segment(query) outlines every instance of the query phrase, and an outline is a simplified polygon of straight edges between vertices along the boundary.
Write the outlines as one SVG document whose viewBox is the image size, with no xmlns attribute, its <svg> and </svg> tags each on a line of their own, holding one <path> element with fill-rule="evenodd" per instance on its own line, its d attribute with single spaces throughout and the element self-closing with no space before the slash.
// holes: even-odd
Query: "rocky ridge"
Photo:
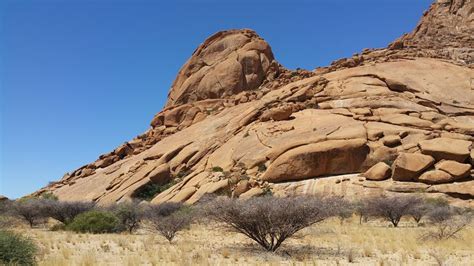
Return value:
<svg viewBox="0 0 474 266">
<path fill-rule="evenodd" d="M 154 197 L 151 202 L 177 201 L 193 204 L 209 192 L 244 198 L 270 193 L 281 195 L 316 193 L 334 194 L 350 198 L 381 193 L 406 193 L 423 192 L 431 196 L 441 196 L 460 204 L 472 204 L 474 196 L 473 164 L 474 116 L 473 56 L 474 2 L 470 0 L 436 1 L 425 14 L 414 31 L 401 37 L 384 49 L 367 49 L 353 57 L 335 61 L 331 66 L 310 71 L 303 70 L 289 71 L 277 62 L 269 45 L 253 31 L 247 29 L 218 32 L 201 44 L 181 69 L 170 91 L 166 107 L 154 117 L 148 131 L 95 161 L 76 170 L 35 193 L 52 192 L 62 200 L 90 200 L 105 204 L 139 197 L 143 190 L 153 185 L 170 187 Z"/>
</svg>

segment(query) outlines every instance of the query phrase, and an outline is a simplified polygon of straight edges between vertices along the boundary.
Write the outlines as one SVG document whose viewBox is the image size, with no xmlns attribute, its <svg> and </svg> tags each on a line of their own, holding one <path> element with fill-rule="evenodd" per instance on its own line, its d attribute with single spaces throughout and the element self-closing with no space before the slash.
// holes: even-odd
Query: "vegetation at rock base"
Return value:
<svg viewBox="0 0 474 266">
<path fill-rule="evenodd" d="M 0 264 L 13 265 L 35 265 L 35 255 L 37 251 L 37 247 L 31 239 L 27 238 L 16 233 L 10 231 L 0 230 Z"/>
<path fill-rule="evenodd" d="M 313 224 L 320 222 L 330 216 L 327 208 L 328 204 L 321 199 L 310 197 L 282 198 L 276 198 L 268 197 L 260 197 L 247 200 L 239 200 L 224 198 L 219 199 L 212 202 L 206 206 L 206 215 L 214 220 L 225 224 L 236 231 L 243 234 L 259 244 L 268 251 L 276 251 L 285 240 L 301 230 Z"/>
<path fill-rule="evenodd" d="M 373 216 L 383 218 L 392 223 L 393 227 L 397 227 L 402 217 L 410 214 L 413 209 L 421 204 L 421 199 L 417 197 L 409 196 L 392 196 L 388 197 L 380 197 L 374 198 L 370 200 L 367 206 L 369 209 L 368 213 L 369 213 Z"/>
<path fill-rule="evenodd" d="M 48 215 L 47 204 L 47 200 L 31 198 L 27 198 L 16 201 L 12 205 L 11 213 L 15 216 L 18 217 L 28 223 L 29 226 L 32 227 L 36 226 L 44 222 Z"/>
<path fill-rule="evenodd" d="M 164 237 L 171 243 L 178 232 L 184 229 L 188 228 L 192 221 L 192 214 L 190 208 L 186 207 L 179 203 L 165 203 L 149 207 L 147 211 L 147 220 L 151 222 L 155 230 Z"/>
<path fill-rule="evenodd" d="M 56 201 L 58 200 L 58 197 L 52 193 L 50 192 L 46 192 L 42 194 L 41 194 L 39 198 L 47 200 L 51 200 Z"/>
<path fill-rule="evenodd" d="M 73 220 L 77 216 L 82 213 L 86 212 L 94 208 L 94 204 L 91 202 L 74 202 L 54 201 L 50 201 L 46 203 L 45 201 L 47 214 L 52 218 L 57 220 L 63 223 L 63 224 L 67 224 Z"/>
<path fill-rule="evenodd" d="M 111 211 L 118 219 L 120 223 L 120 228 L 122 228 L 131 234 L 131 233 L 135 232 L 139 228 L 142 221 L 145 215 L 144 207 L 140 205 L 138 201 L 134 201 L 130 202 L 126 202 L 120 203 L 111 207 Z"/>
<path fill-rule="evenodd" d="M 362 198 L 355 202 L 343 198 L 312 196 L 283 198 L 268 196 L 257 197 L 246 200 L 229 198 L 224 196 L 210 195 L 193 206 L 187 206 L 180 203 L 171 203 L 153 204 L 135 201 L 124 202 L 106 207 L 99 207 L 89 203 L 62 202 L 39 199 L 29 199 L 28 201 L 4 202 L 2 206 L 31 206 L 36 206 L 44 212 L 39 216 L 56 224 L 47 231 L 43 229 L 27 229 L 28 235 L 44 234 L 43 238 L 35 239 L 42 243 L 49 237 L 68 236 L 68 239 L 74 238 L 75 232 L 96 234 L 111 233 L 101 239 L 121 238 L 120 232 L 127 231 L 126 235 L 135 239 L 160 235 L 157 239 L 172 243 L 178 247 L 192 238 L 206 236 L 195 249 L 199 250 L 207 244 L 211 235 L 221 232 L 220 228 L 226 228 L 226 234 L 237 233 L 231 237 L 248 245 L 249 250 L 271 254 L 285 254 L 289 252 L 292 258 L 298 254 L 308 254 L 313 252 L 305 243 L 310 240 L 311 245 L 318 246 L 323 243 L 332 243 L 337 246 L 332 256 L 345 257 L 347 261 L 357 262 L 380 255 L 374 255 L 377 249 L 366 245 L 364 241 L 379 241 L 377 245 L 384 245 L 383 237 L 400 238 L 395 241 L 412 241 L 410 245 L 417 246 L 422 244 L 441 245 L 447 241 L 466 241 L 472 233 L 472 210 L 451 206 L 444 200 L 424 198 L 420 196 L 379 196 L 368 198 Z M 25 251 L 47 250 L 43 244 L 37 249 L 15 232 L 14 237 L 2 227 L 2 236 L 7 242 L 24 243 L 26 247 L 4 253 L 10 255 Z M 0 220 L 13 218 L 12 222 L 6 223 L 15 231 L 30 224 L 27 220 L 15 213 L 16 208 L 1 207 L 12 211 L 0 213 Z M 99 249 L 110 250 L 114 240 L 103 240 Z M 226 242 L 227 247 L 237 248 L 235 252 L 241 252 L 234 242 Z M 438 256 L 440 261 L 447 261 L 446 254 L 436 252 Z M 352 222 L 360 214 L 366 224 Z M 346 232 L 334 236 L 334 229 L 339 227 Z M 53 206 L 61 206 L 59 215 L 51 210 Z M 366 235 L 372 235 L 373 231 L 377 240 L 366 240 Z M 129 249 L 134 250 L 132 243 L 124 244 L 129 241 L 122 240 L 122 246 L 129 245 Z M 155 242 L 146 244 L 151 253 L 151 247 L 156 247 Z M 36 257 L 42 260 L 49 256 L 43 253 Z M 349 235 L 351 236 L 344 245 L 339 243 Z M 364 237 L 355 235 L 357 231 L 363 232 Z M 226 257 L 235 255 L 226 251 Z M 433 259 L 429 252 L 426 257 Z M 362 250 L 351 245 L 361 246 Z M 252 241 L 258 245 L 249 245 Z M 96 258 L 97 264 L 102 259 Z M 75 211 L 63 211 L 71 209 Z"/>
<path fill-rule="evenodd" d="M 80 233 L 92 233 L 97 234 L 118 232 L 120 228 L 120 222 L 118 218 L 113 214 L 109 212 L 105 211 L 92 210 L 84 213 L 80 214 L 71 221 L 66 227 L 69 230 Z"/>
</svg>

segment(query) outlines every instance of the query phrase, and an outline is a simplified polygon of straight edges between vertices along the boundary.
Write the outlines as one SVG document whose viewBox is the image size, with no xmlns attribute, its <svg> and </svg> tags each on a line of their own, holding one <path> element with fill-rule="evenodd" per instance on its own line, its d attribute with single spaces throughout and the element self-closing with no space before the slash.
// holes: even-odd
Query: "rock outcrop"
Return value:
<svg viewBox="0 0 474 266">
<path fill-rule="evenodd" d="M 275 60 L 270 46 L 252 30 L 231 30 L 219 32 L 209 38 L 202 44 L 197 49 L 181 69 L 169 92 L 168 99 L 166 106 L 189 103 L 206 99 L 218 99 L 237 94 L 243 91 L 254 90 L 258 88 L 266 78 L 274 78 L 278 73 L 279 68 L 278 64 Z"/>
<path fill-rule="evenodd" d="M 385 49 L 367 50 L 353 57 L 339 60 L 327 67 L 309 71 L 303 70 L 289 71 L 277 63 L 269 45 L 252 30 L 232 30 L 217 33 L 201 44 L 182 68 L 171 88 L 166 106 L 153 119 L 148 131 L 89 164 L 67 174 L 59 181 L 35 193 L 52 192 L 62 200 L 89 200 L 104 204 L 148 196 L 143 193 L 159 186 L 163 192 L 152 196 L 151 202 L 182 202 L 193 204 L 206 194 L 213 193 L 245 198 L 271 193 L 283 196 L 287 195 L 321 193 L 352 198 L 377 194 L 416 193 L 423 192 L 430 196 L 440 196 L 460 204 L 473 204 L 474 121 L 473 18 L 473 0 L 455 0 L 434 2 L 413 32 L 403 36 Z"/>
</svg>

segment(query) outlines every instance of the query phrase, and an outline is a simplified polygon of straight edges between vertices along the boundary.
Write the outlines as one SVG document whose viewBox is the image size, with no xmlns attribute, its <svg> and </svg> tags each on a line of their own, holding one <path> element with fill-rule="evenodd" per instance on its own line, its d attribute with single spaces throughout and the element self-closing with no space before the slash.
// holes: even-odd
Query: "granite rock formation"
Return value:
<svg viewBox="0 0 474 266">
<path fill-rule="evenodd" d="M 310 71 L 305 70 L 289 71 L 276 61 L 269 45 L 253 31 L 247 29 L 218 32 L 201 44 L 179 72 L 171 88 L 166 106 L 152 120 L 149 130 L 93 162 L 67 174 L 59 181 L 34 193 L 52 192 L 62 200 L 89 200 L 105 204 L 141 197 L 141 193 L 149 187 L 160 186 L 165 190 L 153 196 L 151 202 L 158 203 L 168 201 L 194 203 L 206 194 L 217 193 L 244 198 L 270 193 L 283 196 L 287 195 L 321 193 L 352 198 L 377 194 L 418 193 L 445 198 L 458 204 L 474 204 L 473 162 L 474 116 L 474 0 L 442 0 L 432 4 L 414 31 L 401 37 L 383 49 L 367 49 L 351 58 L 339 59 L 329 66 Z"/>
</svg>

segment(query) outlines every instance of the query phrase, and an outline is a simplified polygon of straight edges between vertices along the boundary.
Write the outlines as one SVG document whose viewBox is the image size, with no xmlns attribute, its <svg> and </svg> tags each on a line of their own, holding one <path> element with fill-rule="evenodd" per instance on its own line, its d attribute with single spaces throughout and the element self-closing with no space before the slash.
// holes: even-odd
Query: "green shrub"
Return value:
<svg viewBox="0 0 474 266">
<path fill-rule="evenodd" d="M 65 224 L 61 223 L 60 223 L 53 225 L 50 229 L 50 231 L 63 231 L 67 229 Z"/>
<path fill-rule="evenodd" d="M 258 171 L 261 172 L 265 172 L 267 169 L 266 165 L 264 163 L 260 163 L 258 166 Z"/>
<path fill-rule="evenodd" d="M 259 196 L 273 196 L 273 192 L 271 188 L 269 187 L 263 187 L 265 188 L 261 188 L 263 189 L 263 193 Z"/>
<path fill-rule="evenodd" d="M 15 265 L 35 265 L 35 256 L 37 249 L 36 245 L 30 239 L 14 233 L 7 231 L 0 231 L 0 264 Z"/>
<path fill-rule="evenodd" d="M 212 166 L 212 172 L 224 172 L 223 168 L 218 166 L 214 166 L 213 168 Z"/>
<path fill-rule="evenodd" d="M 46 193 L 42 193 L 39 198 L 47 200 L 58 201 L 58 197 L 52 193 L 50 192 L 44 192 Z"/>
<path fill-rule="evenodd" d="M 133 197 L 139 199 L 148 201 L 152 200 L 155 196 L 175 185 L 176 184 L 175 180 L 165 184 L 159 184 L 150 182 L 138 189 L 133 195 Z"/>
<path fill-rule="evenodd" d="M 66 226 L 67 229 L 75 232 L 86 233 L 92 233 L 96 234 L 118 232 L 120 225 L 118 218 L 113 214 L 109 212 L 103 211 L 97 211 L 93 210 L 95 211 L 90 211 L 80 214 L 73 219 L 73 221 Z"/>
</svg>

